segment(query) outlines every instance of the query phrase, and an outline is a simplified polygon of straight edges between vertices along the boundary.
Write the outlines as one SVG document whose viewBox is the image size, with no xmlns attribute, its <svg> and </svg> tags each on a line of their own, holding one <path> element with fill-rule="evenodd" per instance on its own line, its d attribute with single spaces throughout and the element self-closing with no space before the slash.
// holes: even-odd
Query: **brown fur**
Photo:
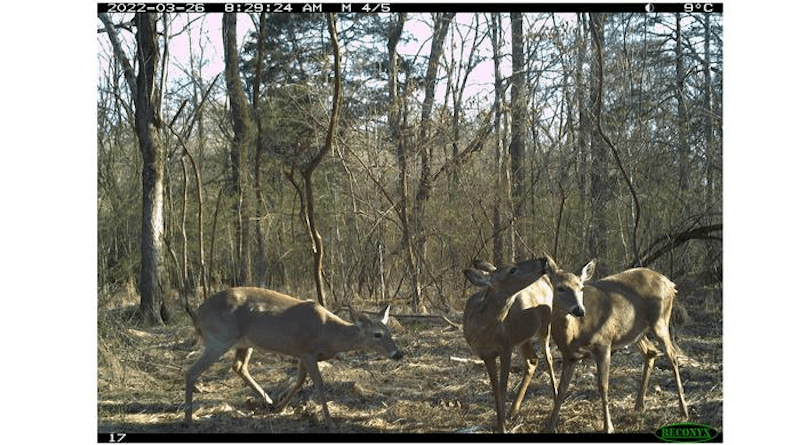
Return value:
<svg viewBox="0 0 800 445">
<path fill-rule="evenodd" d="M 555 379 L 549 346 L 552 293 L 547 277 L 543 275 L 547 262 L 543 259 L 537 259 L 497 268 L 486 262 L 476 262 L 477 269 L 468 269 L 463 272 L 471 282 L 484 288 L 469 298 L 465 306 L 464 317 L 464 336 L 470 346 L 484 362 L 492 385 L 497 416 L 497 432 L 505 432 L 505 402 L 512 349 L 518 345 L 525 359 L 523 379 L 509 415 L 517 412 L 538 362 L 533 343 L 534 337 L 540 338 L 551 378 L 552 388 L 555 393 Z M 501 368 L 498 380 L 496 359 L 500 357 Z"/>
<path fill-rule="evenodd" d="M 631 269 L 593 282 L 587 282 L 593 273 L 595 261 L 591 261 L 584 266 L 579 276 L 560 269 L 552 259 L 548 258 L 549 268 L 548 275 L 555 289 L 552 325 L 552 336 L 563 357 L 562 374 L 552 413 L 547 428 L 547 432 L 556 432 L 560 407 L 564 400 L 578 360 L 588 356 L 594 357 L 597 367 L 598 387 L 601 394 L 604 418 L 604 431 L 609 433 L 614 431 L 608 407 L 608 380 L 611 351 L 635 343 L 644 357 L 643 375 L 635 407 L 638 411 L 643 411 L 648 382 L 658 351 L 645 334 L 652 333 L 664 347 L 676 380 L 680 411 L 684 418 L 689 418 L 678 369 L 677 358 L 679 351 L 672 343 L 669 330 L 669 321 L 676 292 L 675 285 L 664 276 L 652 270 L 644 268 Z"/>
<path fill-rule="evenodd" d="M 387 327 L 389 306 L 384 307 L 381 319 L 373 319 L 353 311 L 354 324 L 343 320 L 314 301 L 304 301 L 267 289 L 242 287 L 224 290 L 207 299 L 199 308 L 195 322 L 204 342 L 204 353 L 187 372 L 185 400 L 185 423 L 192 423 L 192 396 L 194 383 L 199 375 L 231 348 L 236 348 L 233 370 L 270 405 L 274 402 L 251 377 L 247 368 L 253 347 L 269 352 L 273 352 L 298 358 L 298 379 L 283 400 L 275 406 L 278 412 L 284 408 L 304 383 L 307 373 L 311 375 L 317 396 L 322 406 L 325 423 L 329 428 L 333 427 L 327 407 L 318 361 L 328 360 L 338 353 L 352 350 L 369 349 L 383 352 L 394 359 L 400 359 L 402 355 L 393 341 Z"/>
</svg>

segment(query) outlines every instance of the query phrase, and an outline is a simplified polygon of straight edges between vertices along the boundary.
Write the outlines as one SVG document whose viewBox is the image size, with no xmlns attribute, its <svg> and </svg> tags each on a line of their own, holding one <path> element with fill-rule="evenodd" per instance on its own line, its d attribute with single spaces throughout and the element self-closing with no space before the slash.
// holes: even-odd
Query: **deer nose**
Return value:
<svg viewBox="0 0 800 445">
<path fill-rule="evenodd" d="M 578 317 L 582 317 L 585 315 L 585 311 L 583 307 L 581 306 L 574 306 L 570 312 L 571 315 Z"/>
<path fill-rule="evenodd" d="M 400 360 L 403 356 L 403 355 L 399 350 L 395 350 L 390 356 L 392 359 L 396 360 Z"/>
</svg>

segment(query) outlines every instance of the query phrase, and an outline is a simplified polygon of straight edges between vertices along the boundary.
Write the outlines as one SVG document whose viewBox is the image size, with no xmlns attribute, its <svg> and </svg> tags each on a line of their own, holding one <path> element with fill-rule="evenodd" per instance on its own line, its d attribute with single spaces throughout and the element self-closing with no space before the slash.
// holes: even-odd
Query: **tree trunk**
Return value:
<svg viewBox="0 0 800 445">
<path fill-rule="evenodd" d="M 338 126 L 341 100 L 341 77 L 340 54 L 338 39 L 338 33 L 334 14 L 328 14 L 327 19 L 328 29 L 331 41 L 334 65 L 334 87 L 331 114 L 325 144 L 302 169 L 303 185 L 301 186 L 293 180 L 292 174 L 288 174 L 304 202 L 302 206 L 306 229 L 311 242 L 314 262 L 313 272 L 317 295 L 317 300 L 321 305 L 326 306 L 326 298 L 324 289 L 323 272 L 324 246 L 323 239 L 316 226 L 314 193 L 312 179 L 313 173 L 327 154 L 332 150 Z"/>
<path fill-rule="evenodd" d="M 714 175 L 713 160 L 717 159 L 715 156 L 715 144 L 713 134 L 714 116 L 712 104 L 713 87 L 711 73 L 711 51 L 710 47 L 711 35 L 711 31 L 710 14 L 704 14 L 704 95 L 703 100 L 705 111 L 705 117 L 704 121 L 705 129 L 704 137 L 705 141 L 705 157 L 704 174 L 706 179 L 705 190 L 705 201 L 707 206 L 713 206 L 716 201 L 715 196 L 716 183 Z M 718 249 L 711 243 L 707 243 L 705 256 L 706 270 L 711 270 L 715 269 L 718 259 Z"/>
<path fill-rule="evenodd" d="M 432 144 L 428 140 L 431 122 L 431 116 L 433 109 L 439 64 L 441 58 L 444 41 L 455 13 L 446 13 L 436 20 L 433 33 L 430 54 L 424 84 L 424 97 L 422 106 L 420 128 L 420 141 L 423 146 L 421 150 L 421 160 L 420 181 L 414 206 L 421 206 L 422 202 L 428 199 L 431 186 L 431 174 L 430 161 Z M 415 214 L 422 211 L 421 207 L 415 210 Z"/>
<path fill-rule="evenodd" d="M 686 110 L 684 86 L 684 80 L 685 74 L 683 60 L 681 19 L 681 14 L 675 13 L 676 27 L 676 45 L 675 54 L 676 60 L 675 64 L 676 74 L 676 89 L 678 121 L 677 131 L 678 157 L 679 189 L 683 194 L 688 188 L 688 158 L 689 158 L 687 113 Z M 682 197 L 681 201 L 688 203 L 687 197 Z M 689 210 L 684 208 L 683 213 Z"/>
<path fill-rule="evenodd" d="M 161 270 L 163 266 L 163 243 L 164 223 L 163 214 L 165 153 L 160 138 L 159 96 L 158 87 L 155 82 L 159 56 L 155 14 L 148 13 L 135 15 L 136 22 L 139 70 L 136 82 L 137 89 L 134 96 L 136 105 L 135 122 L 143 159 L 142 182 L 143 197 L 142 206 L 141 264 L 139 280 L 139 290 L 141 297 L 140 309 L 147 322 L 156 323 L 161 321 L 159 310 L 162 300 L 160 281 Z"/>
<path fill-rule="evenodd" d="M 590 236 L 592 223 L 591 214 L 592 199 L 591 192 L 591 184 L 592 156 L 588 141 L 591 131 L 591 123 L 588 104 L 586 100 L 587 83 L 583 67 L 587 57 L 587 42 L 589 33 L 586 14 L 580 13 L 578 17 L 578 25 L 576 29 L 575 38 L 578 46 L 577 51 L 575 90 L 575 101 L 578 105 L 578 121 L 576 135 L 576 145 L 579 152 L 578 157 L 579 166 L 578 187 L 581 199 L 581 206 L 583 217 L 583 223 L 581 239 L 588 240 Z"/>
<path fill-rule="evenodd" d="M 605 13 L 590 13 L 590 25 L 593 29 L 593 60 L 590 72 L 590 112 L 592 120 L 591 142 L 591 163 L 588 167 L 590 172 L 590 220 L 588 246 L 588 253 L 590 257 L 596 257 L 605 254 L 607 248 L 605 212 L 606 206 L 609 200 L 608 161 L 607 147 L 601 136 L 599 126 L 603 100 L 600 81 L 601 55 L 604 45 L 604 31 Z"/>
<path fill-rule="evenodd" d="M 494 112 L 495 158 L 495 186 L 498 193 L 502 190 L 505 183 L 504 179 L 503 158 L 503 148 L 500 124 L 502 112 L 503 82 L 500 69 L 501 60 L 500 45 L 501 13 L 491 13 L 491 32 L 495 83 Z M 493 258 L 494 264 L 503 264 L 503 246 L 501 212 L 502 199 L 495 199 L 493 203 Z"/>
<path fill-rule="evenodd" d="M 525 149 L 525 140 L 527 133 L 527 116 L 526 109 L 527 95 L 525 70 L 524 51 L 523 19 L 521 13 L 511 13 L 512 51 L 511 107 L 511 141 L 509 147 L 512 185 L 511 189 L 512 197 L 512 229 L 510 233 L 511 239 L 511 261 L 517 260 L 514 224 L 523 211 L 525 174 L 523 160 Z"/>
<path fill-rule="evenodd" d="M 99 14 L 99 19 L 103 22 L 118 61 L 122 67 L 133 98 L 135 107 L 134 120 L 141 153 L 143 157 L 142 176 L 142 218 L 140 251 L 141 259 L 139 275 L 140 310 L 145 322 L 156 324 L 161 321 L 160 311 L 163 300 L 160 283 L 164 251 L 163 246 L 164 224 L 163 214 L 164 200 L 164 170 L 165 158 L 164 149 L 160 139 L 160 95 L 155 80 L 159 57 L 155 14 L 135 14 L 137 50 L 139 73 L 135 74 L 130 62 L 122 49 L 115 26 L 107 14 Z"/>
<path fill-rule="evenodd" d="M 262 191 L 261 162 L 263 154 L 266 150 L 260 116 L 259 109 L 260 89 L 262 81 L 262 75 L 264 55 L 266 51 L 265 39 L 267 26 L 265 13 L 261 12 L 259 19 L 259 36 L 257 46 L 257 52 L 255 64 L 255 76 L 253 84 L 253 94 L 252 101 L 256 127 L 256 147 L 254 167 L 254 186 L 257 208 L 256 215 L 267 210 Z M 255 272 L 255 284 L 260 287 L 266 287 L 267 276 L 266 243 L 264 229 L 263 213 L 255 222 L 257 242 L 257 250 Z"/>
<path fill-rule="evenodd" d="M 246 195 L 248 188 L 248 154 L 254 139 L 254 125 L 240 76 L 236 30 L 236 13 L 224 13 L 222 22 L 223 26 L 222 30 L 224 50 L 226 85 L 231 108 L 231 117 L 233 125 L 234 136 L 231 148 L 231 163 L 232 167 L 231 186 L 231 192 L 235 197 L 234 211 L 236 215 L 235 222 L 236 227 L 235 256 L 238 264 L 237 279 L 237 285 L 245 285 L 251 283 L 251 258 L 249 244 L 249 222 L 250 218 L 248 202 Z"/>
<path fill-rule="evenodd" d="M 410 274 L 412 293 L 412 310 L 416 312 L 415 302 L 419 302 L 420 290 L 419 279 L 413 247 L 413 239 L 410 227 L 408 212 L 407 162 L 406 147 L 401 129 L 401 120 L 402 100 L 399 94 L 398 77 L 399 66 L 396 48 L 403 30 L 406 17 L 406 13 L 399 13 L 396 22 L 391 22 L 388 31 L 388 55 L 389 59 L 388 74 L 388 82 L 390 102 L 388 114 L 388 121 L 392 139 L 396 146 L 396 154 L 398 162 L 398 201 L 396 207 L 402 232 L 401 247 L 404 253 L 406 264 Z"/>
<path fill-rule="evenodd" d="M 334 78 L 334 87 L 331 114 L 325 145 L 312 162 L 304 174 L 308 204 L 310 230 L 313 236 L 314 256 L 314 276 L 318 301 L 321 305 L 326 306 L 326 301 L 323 283 L 323 268 L 324 248 L 323 239 L 316 227 L 313 192 L 311 178 L 313 172 L 322 160 L 332 149 L 338 127 L 341 98 L 341 90 L 342 86 L 340 58 L 340 50 L 338 40 L 338 33 L 335 14 L 327 14 L 327 24 L 332 46 Z"/>
<path fill-rule="evenodd" d="M 713 115 L 712 102 L 713 88 L 711 74 L 711 51 L 710 47 L 711 31 L 710 16 L 706 14 L 704 20 L 704 65 L 703 69 L 704 75 L 704 95 L 703 100 L 705 111 L 705 132 L 704 136 L 705 140 L 705 155 L 706 161 L 705 165 L 706 187 L 706 202 L 711 203 L 713 199 L 715 186 L 714 181 L 712 163 L 714 158 L 713 143 Z"/>
<path fill-rule="evenodd" d="M 429 197 L 432 186 L 431 157 L 433 144 L 429 141 L 430 134 L 431 118 L 437 83 L 437 76 L 444 40 L 455 13 L 445 13 L 435 20 L 430 53 L 424 84 L 425 93 L 422 106 L 420 127 L 421 127 L 418 143 L 422 145 L 419 151 L 421 155 L 420 177 L 412 211 L 411 224 L 416 242 L 414 246 L 416 253 L 416 269 L 413 273 L 419 275 L 425 262 L 426 254 L 426 234 L 424 222 L 425 204 Z M 420 305 L 419 296 L 415 293 L 412 303 L 412 308 L 416 312 Z"/>
</svg>

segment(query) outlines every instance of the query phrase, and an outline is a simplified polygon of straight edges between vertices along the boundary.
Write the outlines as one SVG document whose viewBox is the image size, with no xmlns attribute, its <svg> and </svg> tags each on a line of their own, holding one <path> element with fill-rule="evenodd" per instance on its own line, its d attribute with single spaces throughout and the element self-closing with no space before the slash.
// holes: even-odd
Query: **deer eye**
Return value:
<svg viewBox="0 0 800 445">
<path fill-rule="evenodd" d="M 557 291 L 560 292 L 565 292 L 566 290 L 567 289 L 563 286 L 557 286 Z"/>
<path fill-rule="evenodd" d="M 516 273 L 517 269 L 516 267 L 513 267 L 509 269 L 509 273 L 512 274 Z"/>
<path fill-rule="evenodd" d="M 382 337 L 382 333 L 380 332 L 375 332 L 374 335 L 375 338 L 380 338 Z"/>
</svg>

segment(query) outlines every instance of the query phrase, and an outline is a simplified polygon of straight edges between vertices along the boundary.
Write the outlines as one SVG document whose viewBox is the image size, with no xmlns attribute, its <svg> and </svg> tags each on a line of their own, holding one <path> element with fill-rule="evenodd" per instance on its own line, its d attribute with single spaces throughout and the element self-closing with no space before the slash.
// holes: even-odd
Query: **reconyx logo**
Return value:
<svg viewBox="0 0 800 445">
<path fill-rule="evenodd" d="M 709 426 L 690 423 L 680 423 L 663 426 L 655 432 L 656 436 L 663 441 L 668 442 L 691 443 L 703 442 L 711 440 L 717 436 L 718 432 Z"/>
</svg>

